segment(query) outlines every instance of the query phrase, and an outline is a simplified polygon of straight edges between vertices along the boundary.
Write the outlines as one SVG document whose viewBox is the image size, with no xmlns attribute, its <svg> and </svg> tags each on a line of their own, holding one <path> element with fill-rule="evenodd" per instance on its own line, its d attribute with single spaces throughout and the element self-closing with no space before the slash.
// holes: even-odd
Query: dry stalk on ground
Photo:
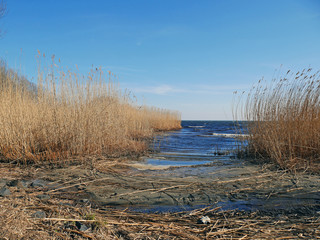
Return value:
<svg viewBox="0 0 320 240">
<path fill-rule="evenodd" d="M 66 199 L 66 195 L 61 200 L 58 196 L 45 201 L 38 199 L 28 192 L 24 193 L 22 190 L 14 192 L 12 196 L 0 199 L 0 235 L 8 239 L 171 239 L 175 238 L 180 239 L 265 239 L 273 238 L 284 239 L 313 238 L 320 235 L 319 228 L 320 224 L 318 216 L 300 216 L 294 213 L 279 213 L 234 211 L 219 211 L 219 208 L 212 208 L 208 207 L 192 212 L 169 213 L 163 214 L 147 214 L 114 209 L 105 209 L 93 208 L 89 205 L 77 204 L 72 200 Z M 199 224 L 198 219 L 202 216 L 209 216 L 212 222 L 208 224 Z M 45 213 L 46 217 L 40 218 L 32 216 L 39 211 Z M 80 226 L 85 226 L 82 231 Z"/>
<path fill-rule="evenodd" d="M 113 208 L 106 205 L 100 205 L 92 199 L 80 195 L 82 190 L 76 186 L 93 184 L 98 181 L 104 185 L 112 183 L 103 176 L 97 177 L 89 165 L 71 166 L 53 175 L 48 174 L 53 170 L 44 168 L 38 169 L 31 166 L 19 166 L 1 163 L 0 168 L 0 180 L 7 179 L 7 187 L 11 192 L 10 196 L 0 197 L 0 237 L 7 239 L 149 239 L 282 239 L 317 239 L 320 233 L 320 223 L 319 214 L 311 205 L 309 211 L 307 205 L 302 209 L 245 211 L 237 210 L 228 211 L 216 206 L 215 204 L 199 209 L 174 213 L 164 213 L 160 214 L 135 212 L 124 208 Z M 280 171 L 271 176 L 269 171 L 260 170 L 253 173 L 251 178 L 259 181 L 281 179 L 286 187 L 293 175 L 287 171 Z M 113 173 L 115 179 L 124 178 L 123 184 L 130 189 L 132 194 L 137 194 L 136 185 L 130 188 L 130 176 L 121 168 L 108 170 L 111 179 Z M 51 179 L 45 186 L 30 186 L 24 187 L 18 184 L 14 186 L 11 182 L 15 180 L 38 179 Z M 243 182 L 247 178 L 241 177 L 236 177 L 229 181 L 216 180 L 209 183 L 215 189 L 223 189 L 228 192 L 234 188 L 225 188 L 230 183 Z M 167 183 L 167 188 L 158 188 L 158 190 L 170 192 L 175 190 L 171 187 L 185 187 L 183 186 L 173 186 Z M 203 216 L 208 216 L 211 221 L 207 224 L 200 224 L 199 219 Z M 242 185 L 239 191 L 247 192 L 246 187 L 249 185 Z M 252 186 L 252 181 L 249 181 L 251 188 L 260 188 L 257 181 L 257 187 Z M 306 175 L 301 175 L 301 179 L 305 179 Z M 79 169 L 85 169 L 81 174 Z M 274 195 L 280 191 L 276 189 Z M 44 194 L 48 198 L 41 198 Z M 64 180 L 60 178 L 65 175 Z"/>
</svg>

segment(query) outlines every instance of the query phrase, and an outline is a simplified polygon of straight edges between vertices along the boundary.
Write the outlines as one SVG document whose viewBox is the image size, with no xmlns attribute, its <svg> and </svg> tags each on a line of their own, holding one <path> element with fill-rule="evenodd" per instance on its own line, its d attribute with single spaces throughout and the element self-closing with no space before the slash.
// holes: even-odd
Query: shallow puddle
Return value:
<svg viewBox="0 0 320 240">
<path fill-rule="evenodd" d="M 205 161 L 191 160 L 187 161 L 175 160 L 159 159 L 155 159 L 149 158 L 147 159 L 146 160 L 146 164 L 162 166 L 192 166 L 196 165 L 209 164 L 213 162 L 211 161 Z"/>
<path fill-rule="evenodd" d="M 275 211 L 279 210 L 294 211 L 298 210 L 303 211 L 307 209 L 316 213 L 320 214 L 320 196 L 314 199 L 296 198 L 282 198 L 269 200 L 263 199 L 238 200 L 222 202 L 219 202 L 210 206 L 210 205 L 173 205 L 145 206 L 140 206 L 130 207 L 129 209 L 133 211 L 144 213 L 164 213 L 169 212 L 173 213 L 180 212 L 188 212 L 209 207 L 208 210 L 213 209 L 219 208 L 218 211 L 232 210 L 251 211 Z"/>
</svg>

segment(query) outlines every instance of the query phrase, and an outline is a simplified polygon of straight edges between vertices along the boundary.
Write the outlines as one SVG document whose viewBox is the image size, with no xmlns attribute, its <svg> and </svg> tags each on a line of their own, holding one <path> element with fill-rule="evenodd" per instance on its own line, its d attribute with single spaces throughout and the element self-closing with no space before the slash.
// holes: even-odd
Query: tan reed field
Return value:
<svg viewBox="0 0 320 240">
<path fill-rule="evenodd" d="M 319 71 L 316 72 L 311 69 L 305 69 L 300 72 L 293 73 L 289 71 L 283 76 L 275 77 L 271 83 L 266 83 L 265 79 L 260 80 L 257 86 L 253 87 L 249 93 L 240 101 L 237 110 L 241 115 L 244 120 L 250 121 L 248 127 L 249 136 L 248 141 L 248 153 L 258 159 L 275 162 L 281 167 L 294 170 L 301 169 L 310 169 L 313 171 L 319 171 L 320 167 L 320 80 Z"/>
<path fill-rule="evenodd" d="M 34 85 L 30 83 L 13 71 L 8 69 L 4 63 L 0 63 L 0 80 L 1 84 L 0 95 L 0 152 L 2 160 L 15 161 L 22 163 L 38 163 L 42 161 L 61 162 L 69 157 L 93 155 L 116 156 L 141 153 L 148 149 L 148 141 L 153 135 L 155 131 L 180 128 L 180 113 L 145 107 L 139 107 L 132 101 L 128 95 L 122 93 L 112 79 L 112 73 L 103 73 L 102 69 L 93 68 L 87 76 L 82 76 L 76 72 L 66 71 L 56 65 L 53 56 L 51 65 L 47 68 L 41 66 L 40 57 L 39 62 L 38 84 Z"/>
</svg>

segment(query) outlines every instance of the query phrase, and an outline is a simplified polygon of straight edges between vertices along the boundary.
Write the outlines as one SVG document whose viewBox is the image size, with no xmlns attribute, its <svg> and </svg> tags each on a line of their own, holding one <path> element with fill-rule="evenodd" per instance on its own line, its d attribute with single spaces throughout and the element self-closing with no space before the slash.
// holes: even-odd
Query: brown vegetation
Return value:
<svg viewBox="0 0 320 240">
<path fill-rule="evenodd" d="M 142 106 L 138 107 L 129 97 L 121 92 L 112 80 L 113 73 L 104 74 L 101 69 L 95 68 L 85 77 L 71 71 L 65 71 L 56 65 L 53 56 L 51 66 L 47 69 L 41 66 L 39 61 L 38 85 L 30 83 L 13 71 L 7 69 L 3 62 L 0 66 L 0 130 L 0 153 L 3 159 L 16 161 L 22 163 L 32 162 L 38 163 L 44 160 L 56 162 L 71 156 L 98 155 L 114 156 L 141 153 L 149 147 L 146 139 L 150 139 L 155 131 L 174 129 L 180 128 L 180 113 Z"/>
<path fill-rule="evenodd" d="M 284 76 L 273 79 L 271 83 L 267 84 L 263 79 L 259 81 L 258 85 L 252 88 L 245 99 L 242 100 L 237 110 L 243 119 L 249 121 L 248 130 L 249 134 L 247 150 L 250 156 L 269 161 L 273 161 L 283 168 L 295 169 L 311 169 L 313 171 L 318 171 L 320 162 L 320 79 L 319 72 L 315 72 L 310 69 L 304 69 L 303 71 L 295 73 L 288 71 Z"/>
</svg>

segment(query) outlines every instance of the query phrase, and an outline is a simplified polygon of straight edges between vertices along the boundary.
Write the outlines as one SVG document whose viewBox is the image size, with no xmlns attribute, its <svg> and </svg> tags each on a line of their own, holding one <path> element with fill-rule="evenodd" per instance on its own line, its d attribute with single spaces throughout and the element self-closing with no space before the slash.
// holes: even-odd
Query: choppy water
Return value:
<svg viewBox="0 0 320 240">
<path fill-rule="evenodd" d="M 235 153 L 239 145 L 239 138 L 245 137 L 244 130 L 246 122 L 240 122 L 236 123 L 232 121 L 182 121 L 182 129 L 177 131 L 169 132 L 162 136 L 158 136 L 154 143 L 154 148 L 158 152 L 151 157 L 146 159 L 148 164 L 159 165 L 182 166 L 196 165 L 210 163 L 217 160 L 222 161 L 227 161 L 236 157 Z"/>
<path fill-rule="evenodd" d="M 181 166 L 178 168 L 168 168 L 162 171 L 156 171 L 150 170 L 151 175 L 168 176 L 174 176 L 178 178 L 187 177 L 197 177 L 210 179 L 236 177 L 232 174 L 239 174 L 240 172 L 227 171 L 233 168 L 236 169 L 243 169 L 245 175 L 245 169 L 241 166 L 247 166 L 248 162 L 242 159 L 237 159 L 236 155 L 239 144 L 239 138 L 244 137 L 242 144 L 245 144 L 245 136 L 246 122 L 240 122 L 236 123 L 231 121 L 182 121 L 182 129 L 177 131 L 173 131 L 160 136 L 155 140 L 154 147 L 157 152 L 145 159 L 147 164 L 167 166 Z M 318 191 L 313 189 L 299 192 L 298 196 L 288 194 L 297 188 L 292 181 L 283 186 L 279 182 L 278 185 L 284 189 L 282 194 L 270 197 L 273 190 L 271 186 L 258 192 L 248 192 L 248 196 L 230 200 L 225 199 L 214 206 L 220 206 L 224 209 L 259 210 L 295 209 L 299 209 L 306 206 L 315 209 L 319 212 L 320 200 Z M 182 205 L 163 206 L 163 205 L 136 207 L 132 209 L 136 211 L 149 212 L 161 212 L 191 210 L 203 207 L 199 205 Z M 286 195 L 287 189 L 289 193 Z"/>
</svg>

